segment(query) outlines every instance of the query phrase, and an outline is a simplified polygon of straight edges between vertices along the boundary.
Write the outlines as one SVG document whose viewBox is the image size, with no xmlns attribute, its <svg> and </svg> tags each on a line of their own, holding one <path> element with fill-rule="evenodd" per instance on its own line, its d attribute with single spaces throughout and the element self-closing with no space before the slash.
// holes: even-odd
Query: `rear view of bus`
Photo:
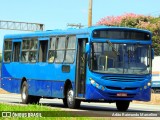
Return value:
<svg viewBox="0 0 160 120">
<path fill-rule="evenodd" d="M 88 56 L 88 71 L 87 76 L 86 99 L 99 100 L 101 101 L 116 102 L 117 110 L 124 111 L 128 109 L 130 101 L 134 100 L 145 101 L 149 101 L 151 93 L 151 73 L 152 63 L 151 65 L 152 60 L 151 37 L 151 33 L 147 31 L 137 30 L 139 29 L 117 28 L 110 28 L 106 29 L 96 29 L 91 33 L 92 37 L 89 45 Z"/>
</svg>

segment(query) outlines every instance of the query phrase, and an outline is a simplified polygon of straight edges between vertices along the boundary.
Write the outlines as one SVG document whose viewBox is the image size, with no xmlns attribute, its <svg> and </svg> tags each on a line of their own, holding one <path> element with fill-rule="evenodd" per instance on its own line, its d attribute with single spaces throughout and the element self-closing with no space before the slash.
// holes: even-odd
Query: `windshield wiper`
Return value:
<svg viewBox="0 0 160 120">
<path fill-rule="evenodd" d="M 109 46 L 111 46 L 114 52 L 118 55 L 120 55 L 120 54 L 115 48 L 112 43 L 108 40 L 107 39 L 107 44 L 108 42 Z"/>
</svg>

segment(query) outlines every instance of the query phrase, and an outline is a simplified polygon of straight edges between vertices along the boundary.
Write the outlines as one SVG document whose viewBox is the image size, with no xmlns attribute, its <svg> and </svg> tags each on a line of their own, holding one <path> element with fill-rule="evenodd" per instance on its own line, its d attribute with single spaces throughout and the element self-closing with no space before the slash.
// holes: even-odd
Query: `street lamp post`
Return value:
<svg viewBox="0 0 160 120">
<path fill-rule="evenodd" d="M 92 26 L 92 0 L 89 0 L 89 4 L 88 15 L 88 27 Z"/>
</svg>

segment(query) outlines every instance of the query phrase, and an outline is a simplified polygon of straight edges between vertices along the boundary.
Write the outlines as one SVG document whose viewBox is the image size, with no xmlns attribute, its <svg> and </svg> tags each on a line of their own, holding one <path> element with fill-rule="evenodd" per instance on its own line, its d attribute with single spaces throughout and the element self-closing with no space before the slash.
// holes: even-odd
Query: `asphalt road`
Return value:
<svg viewBox="0 0 160 120">
<path fill-rule="evenodd" d="M 40 101 L 44 106 L 46 105 L 50 107 L 51 108 L 57 108 L 61 109 L 65 111 L 86 111 L 91 114 L 97 114 L 98 118 L 100 116 L 106 115 L 108 112 L 112 112 L 114 113 L 118 112 L 114 103 L 111 104 L 107 103 L 95 103 L 91 102 L 91 103 L 86 102 L 82 102 L 81 105 L 80 109 L 73 109 L 65 108 L 63 105 L 63 104 L 62 100 L 56 99 L 45 99 L 41 98 Z M 138 113 L 150 111 L 160 111 L 160 105 L 155 105 L 139 104 L 131 103 L 129 108 L 127 112 L 133 112 Z M 0 103 L 8 103 L 17 104 L 21 104 L 21 95 L 19 94 L 0 94 Z M 159 115 L 160 113 L 160 112 L 158 113 Z M 155 119 L 155 118 L 156 117 L 152 118 Z M 160 117 L 158 118 L 159 120 L 160 118 Z"/>
</svg>

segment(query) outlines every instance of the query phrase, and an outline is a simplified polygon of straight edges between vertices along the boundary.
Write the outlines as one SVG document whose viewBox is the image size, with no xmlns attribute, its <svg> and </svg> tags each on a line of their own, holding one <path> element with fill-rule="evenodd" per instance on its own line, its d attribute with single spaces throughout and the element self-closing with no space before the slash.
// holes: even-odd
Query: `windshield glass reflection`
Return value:
<svg viewBox="0 0 160 120">
<path fill-rule="evenodd" d="M 151 72 L 151 49 L 149 45 L 128 44 L 114 44 L 109 41 L 106 43 L 93 43 L 92 45 L 90 65 L 90 69 L 95 72 L 105 73 L 130 74 L 147 74 Z"/>
</svg>

